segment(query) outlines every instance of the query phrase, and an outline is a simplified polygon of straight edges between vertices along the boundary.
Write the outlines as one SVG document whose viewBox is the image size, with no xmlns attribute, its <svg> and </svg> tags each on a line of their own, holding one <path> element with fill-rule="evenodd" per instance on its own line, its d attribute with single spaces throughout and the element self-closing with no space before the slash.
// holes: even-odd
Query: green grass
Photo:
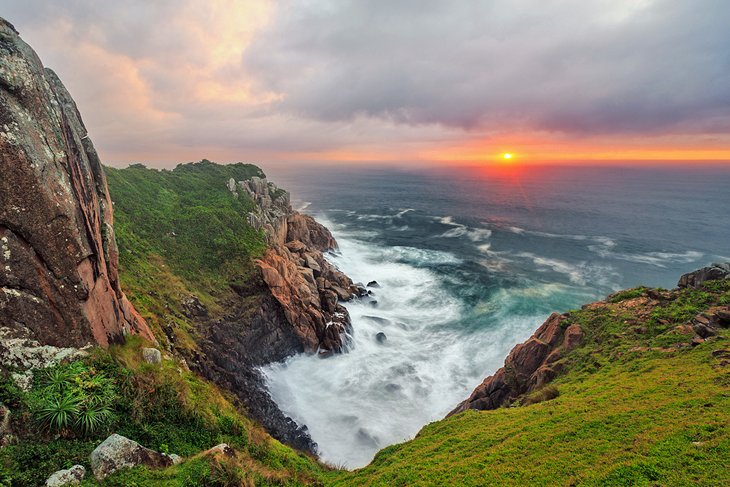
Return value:
<svg viewBox="0 0 730 487">
<path fill-rule="evenodd" d="M 617 303 L 622 301 L 639 297 L 645 294 L 647 288 L 642 286 L 643 287 L 639 287 L 626 290 L 620 291 L 609 296 L 608 301 L 611 303 Z"/>
<path fill-rule="evenodd" d="M 411 441 L 383 449 L 369 466 L 355 472 L 330 472 L 323 475 L 327 484 L 342 486 L 461 485 L 553 485 L 624 486 L 657 485 L 730 485 L 730 367 L 721 367 L 711 352 L 721 348 L 730 348 L 730 331 L 723 330 L 720 337 L 694 347 L 658 347 L 664 335 L 676 333 L 673 328 L 714 304 L 727 304 L 730 297 L 730 282 L 709 283 L 703 290 L 686 289 L 678 293 L 676 298 L 656 305 L 632 291 L 620 299 L 571 313 L 567 320 L 581 324 L 586 332 L 586 343 L 562 359 L 567 371 L 551 384 L 560 392 L 555 398 L 532 405 L 480 412 L 469 411 L 427 426 Z M 688 341 L 691 336 L 676 336 L 670 342 Z"/>
<path fill-rule="evenodd" d="M 6 476 L 13 486 L 35 486 L 43 484 L 48 476 L 55 471 L 76 464 L 84 465 L 90 473 L 89 456 L 92 450 L 112 432 L 128 437 L 149 448 L 188 457 L 188 461 L 177 467 L 160 471 L 138 468 L 121 471 L 110 478 L 104 485 L 224 485 L 214 480 L 224 474 L 259 480 L 258 485 L 288 485 L 311 484 L 323 469 L 316 461 L 281 444 L 245 416 L 229 397 L 212 384 L 185 370 L 175 360 L 163 360 L 162 364 L 154 365 L 143 362 L 141 348 L 144 344 L 140 339 L 131 338 L 126 345 L 112 347 L 109 352 L 96 350 L 87 359 L 36 372 L 36 381 L 40 387 L 29 394 L 14 388 L 7 376 L 0 383 L 3 401 L 12 407 L 14 420 L 13 426 L 19 437 L 19 442 L 0 448 L 0 479 Z M 108 405 L 113 410 L 113 420 L 98 430 L 90 432 L 64 428 L 60 432 L 48 430 L 47 426 L 33 415 L 34 403 L 45 398 L 53 384 L 47 377 L 61 375 L 63 384 L 72 383 L 88 391 L 93 377 L 101 377 L 115 392 Z M 196 457 L 200 453 L 220 443 L 228 443 L 237 451 L 235 459 L 222 461 Z M 97 485 L 91 476 L 85 485 Z"/>
<path fill-rule="evenodd" d="M 248 164 L 219 165 L 205 160 L 197 163 L 182 164 L 171 170 L 149 169 L 139 164 L 122 169 L 106 168 L 108 186 L 114 205 L 115 233 L 119 250 L 120 276 L 122 287 L 135 307 L 150 324 L 158 339 L 165 345 L 168 341 L 161 331 L 164 326 L 174 326 L 178 342 L 177 349 L 194 349 L 193 327 L 182 311 L 181 302 L 184 297 L 195 295 L 213 312 L 217 311 L 223 301 L 231 296 L 230 283 L 249 281 L 255 271 L 252 261 L 266 250 L 263 234 L 249 225 L 247 216 L 254 204 L 248 196 L 240 192 L 235 199 L 226 186 L 230 177 L 237 181 L 264 175 L 258 167 Z"/>
</svg>

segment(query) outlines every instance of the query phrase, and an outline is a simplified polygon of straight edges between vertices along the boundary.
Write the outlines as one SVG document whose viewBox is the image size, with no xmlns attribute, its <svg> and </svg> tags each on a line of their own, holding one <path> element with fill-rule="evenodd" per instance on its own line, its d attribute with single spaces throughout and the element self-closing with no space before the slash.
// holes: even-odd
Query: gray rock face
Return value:
<svg viewBox="0 0 730 487">
<path fill-rule="evenodd" d="M 280 189 L 273 183 L 268 181 L 264 178 L 254 177 L 238 183 L 240 189 L 256 203 L 256 207 L 249 215 L 249 223 L 256 228 L 263 231 L 269 245 L 282 245 L 286 239 L 287 229 L 287 220 L 292 212 L 289 193 Z M 236 191 L 232 190 L 235 196 Z"/>
<path fill-rule="evenodd" d="M 118 279 L 118 254 L 113 231 L 112 207 L 101 163 L 73 100 L 54 72 L 44 68 L 36 53 L 21 39 L 11 24 L 0 18 L 0 329 L 4 331 L 3 343 L 6 338 L 15 338 L 56 347 L 81 347 L 91 342 L 105 346 L 128 332 L 138 333 L 153 340 L 150 330 L 122 293 Z"/>
<path fill-rule="evenodd" d="M 86 472 L 85 468 L 81 465 L 77 465 L 65 470 L 60 470 L 52 474 L 47 480 L 45 484 L 46 487 L 60 487 L 70 485 L 78 485 L 84 477 Z"/>
<path fill-rule="evenodd" d="M 117 434 L 112 434 L 93 451 L 90 457 L 92 470 L 96 479 L 101 480 L 120 469 L 142 465 L 154 468 L 160 468 L 169 466 L 173 464 L 173 460 L 170 456 L 150 450 L 127 438 Z"/>
<path fill-rule="evenodd" d="M 703 283 L 711 280 L 730 279 L 730 263 L 715 263 L 710 266 L 683 275 L 679 280 L 678 287 L 682 288 L 689 287 L 698 287 Z"/>
<path fill-rule="evenodd" d="M 142 348 L 143 360 L 148 363 L 153 364 L 160 364 L 162 360 L 161 351 L 155 348 Z"/>
</svg>

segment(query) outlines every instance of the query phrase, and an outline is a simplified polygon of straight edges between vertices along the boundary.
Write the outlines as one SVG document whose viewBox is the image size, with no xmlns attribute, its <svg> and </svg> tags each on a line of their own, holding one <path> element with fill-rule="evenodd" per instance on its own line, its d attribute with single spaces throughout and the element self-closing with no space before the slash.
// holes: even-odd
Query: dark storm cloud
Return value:
<svg viewBox="0 0 730 487">
<path fill-rule="evenodd" d="M 726 0 L 602 1 L 419 1 L 415 0 L 355 1 L 283 2 L 270 28 L 259 34 L 244 55 L 249 70 L 258 74 L 261 83 L 287 95 L 281 107 L 308 117 L 331 121 L 347 120 L 359 115 L 388 118 L 406 124 L 440 124 L 470 129 L 515 124 L 539 129 L 599 133 L 605 132 L 679 130 L 727 130 L 730 101 L 730 5 Z"/>
</svg>

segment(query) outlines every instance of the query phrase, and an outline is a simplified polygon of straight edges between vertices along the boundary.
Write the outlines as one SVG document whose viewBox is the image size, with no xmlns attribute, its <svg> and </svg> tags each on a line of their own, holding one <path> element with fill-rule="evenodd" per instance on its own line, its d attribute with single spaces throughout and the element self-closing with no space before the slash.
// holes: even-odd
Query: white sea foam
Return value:
<svg viewBox="0 0 730 487">
<path fill-rule="evenodd" d="M 657 252 L 635 253 L 616 252 L 608 248 L 597 246 L 589 246 L 589 249 L 598 255 L 603 258 L 608 258 L 650 265 L 661 268 L 666 268 L 673 264 L 684 264 L 698 261 L 704 257 L 704 253 L 696 251 L 689 251 L 677 253 L 667 252 Z"/>
<path fill-rule="evenodd" d="M 536 236 L 545 238 L 562 239 L 578 241 L 584 241 L 593 242 L 592 246 L 596 248 L 609 249 L 616 246 L 616 242 L 611 238 L 604 236 L 593 236 L 577 234 L 557 234 L 545 232 L 529 230 L 513 226 L 504 227 L 505 230 L 515 234 Z"/>
<path fill-rule="evenodd" d="M 492 230 L 485 228 L 477 228 L 471 227 L 455 222 L 452 216 L 446 216 L 444 217 L 435 217 L 441 224 L 454 227 L 441 234 L 440 237 L 445 238 L 467 238 L 473 242 L 478 242 L 486 240 L 490 238 L 492 234 Z"/>
<path fill-rule="evenodd" d="M 309 201 L 303 201 L 296 209 L 296 211 L 300 212 L 304 212 L 311 204 L 311 202 Z"/>
<path fill-rule="evenodd" d="M 562 260 L 540 256 L 527 252 L 515 253 L 514 257 L 530 259 L 536 267 L 536 271 L 543 272 L 549 270 L 567 276 L 572 284 L 579 286 L 585 286 L 590 285 L 596 288 L 620 289 L 618 282 L 621 276 L 609 265 L 604 265 L 583 261 L 575 263 L 570 263 Z"/>
<path fill-rule="evenodd" d="M 348 353 L 324 359 L 303 355 L 293 357 L 283 364 L 274 364 L 263 369 L 273 398 L 284 412 L 301 424 L 306 424 L 313 439 L 318 443 L 323 460 L 355 468 L 367 464 L 380 448 L 412 437 L 427 423 L 440 418 L 467 396 L 484 377 L 498 368 L 511 348 L 529 336 L 544 318 L 542 314 L 526 314 L 512 309 L 512 303 L 520 303 L 524 298 L 505 290 L 483 305 L 489 308 L 495 323 L 486 323 L 476 331 L 469 332 L 450 325 L 480 310 L 465 309 L 462 301 L 447 291 L 440 277 L 417 263 L 455 263 L 460 261 L 451 254 L 408 247 L 379 247 L 361 242 L 335 225 L 327 223 L 334 231 L 342 252 L 330 259 L 356 281 L 377 280 L 382 287 L 374 289 L 376 305 L 366 299 L 345 304 L 352 318 L 354 331 L 352 348 Z M 386 343 L 378 343 L 374 336 L 380 332 L 386 333 Z"/>
</svg>

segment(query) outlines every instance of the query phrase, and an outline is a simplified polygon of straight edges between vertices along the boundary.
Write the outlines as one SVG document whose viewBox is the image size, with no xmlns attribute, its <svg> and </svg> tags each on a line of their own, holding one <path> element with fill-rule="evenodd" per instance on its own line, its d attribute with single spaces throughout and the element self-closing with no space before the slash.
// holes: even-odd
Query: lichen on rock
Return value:
<svg viewBox="0 0 730 487">
<path fill-rule="evenodd" d="M 44 68 L 36 53 L 22 40 L 11 24 L 0 18 L 0 198 L 0 328 L 5 348 L 12 348 L 14 343 L 26 348 L 36 342 L 41 346 L 80 348 L 90 343 L 106 346 L 128 333 L 136 333 L 154 341 L 152 333 L 121 291 L 118 278 L 118 254 L 112 229 L 112 208 L 101 163 L 73 100 L 54 72 Z M 23 355 L 10 350 L 10 356 Z"/>
</svg>

